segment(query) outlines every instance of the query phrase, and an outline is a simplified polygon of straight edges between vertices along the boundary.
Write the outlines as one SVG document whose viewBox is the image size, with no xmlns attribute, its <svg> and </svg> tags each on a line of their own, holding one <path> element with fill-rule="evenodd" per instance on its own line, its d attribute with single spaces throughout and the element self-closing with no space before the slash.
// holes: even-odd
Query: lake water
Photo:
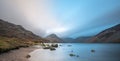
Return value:
<svg viewBox="0 0 120 61">
<path fill-rule="evenodd" d="M 34 51 L 30 53 L 31 57 L 30 59 L 29 57 L 29 61 L 120 61 L 120 44 L 88 44 L 72 43 L 65 43 L 61 44 L 58 44 L 63 46 L 60 46 L 53 51 L 43 49 L 39 49 L 35 50 Z M 77 56 L 71 56 L 68 54 L 74 54 Z M 95 52 L 91 52 L 91 50 L 95 50 Z M 68 46 L 71 45 L 73 46 Z"/>
</svg>

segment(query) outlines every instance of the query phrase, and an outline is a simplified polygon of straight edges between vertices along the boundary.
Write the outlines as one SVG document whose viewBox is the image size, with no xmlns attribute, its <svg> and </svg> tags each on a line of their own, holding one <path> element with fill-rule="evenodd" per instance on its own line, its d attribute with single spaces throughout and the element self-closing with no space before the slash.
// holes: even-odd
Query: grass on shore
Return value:
<svg viewBox="0 0 120 61">
<path fill-rule="evenodd" d="M 27 41 L 16 38 L 15 38 L 1 37 L 0 35 L 0 53 L 6 52 L 14 49 L 19 49 L 21 47 L 27 47 L 31 45 L 35 44 L 35 43 L 31 41 Z"/>
</svg>

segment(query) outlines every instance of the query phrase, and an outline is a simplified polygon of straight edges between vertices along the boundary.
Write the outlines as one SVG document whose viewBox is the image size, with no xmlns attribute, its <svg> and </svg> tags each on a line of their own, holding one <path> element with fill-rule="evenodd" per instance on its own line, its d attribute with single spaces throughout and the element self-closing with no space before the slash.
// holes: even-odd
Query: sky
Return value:
<svg viewBox="0 0 120 61">
<path fill-rule="evenodd" d="M 116 25 L 120 23 L 120 0 L 0 0 L 0 19 L 2 19 L 9 22 L 14 23 L 18 25 L 22 25 L 24 28 L 29 30 L 38 35 L 42 36 L 46 36 L 53 33 L 59 36 L 60 37 L 70 37 L 75 38 L 81 36 L 93 36 L 106 29 Z"/>
</svg>

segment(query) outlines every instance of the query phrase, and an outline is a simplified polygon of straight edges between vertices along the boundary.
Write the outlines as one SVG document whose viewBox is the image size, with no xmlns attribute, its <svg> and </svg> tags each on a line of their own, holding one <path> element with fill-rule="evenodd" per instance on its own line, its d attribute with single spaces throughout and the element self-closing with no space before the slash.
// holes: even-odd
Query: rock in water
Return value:
<svg viewBox="0 0 120 61">
<path fill-rule="evenodd" d="M 52 44 L 51 47 L 58 47 L 58 44 Z"/>
<path fill-rule="evenodd" d="M 75 54 L 68 54 L 71 56 L 75 56 Z"/>
<path fill-rule="evenodd" d="M 91 52 L 95 52 L 95 50 L 91 50 Z"/>
<path fill-rule="evenodd" d="M 53 47 L 50 47 L 51 52 L 53 50 L 57 50 Z"/>
<path fill-rule="evenodd" d="M 43 49 L 50 49 L 50 47 L 43 47 Z"/>
</svg>

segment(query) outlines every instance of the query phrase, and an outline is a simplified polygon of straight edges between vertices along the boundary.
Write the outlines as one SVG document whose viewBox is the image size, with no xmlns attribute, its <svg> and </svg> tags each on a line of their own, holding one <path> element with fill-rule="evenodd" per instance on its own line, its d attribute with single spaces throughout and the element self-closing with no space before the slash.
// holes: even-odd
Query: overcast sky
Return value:
<svg viewBox="0 0 120 61">
<path fill-rule="evenodd" d="M 0 0 L 0 19 L 11 22 L 16 24 L 21 25 L 25 28 L 33 32 L 38 35 L 43 36 L 48 35 L 52 33 L 54 33 L 58 35 L 58 36 L 65 37 L 70 37 L 87 36 L 91 36 L 95 35 L 103 30 L 120 23 L 120 0 Z"/>
</svg>

